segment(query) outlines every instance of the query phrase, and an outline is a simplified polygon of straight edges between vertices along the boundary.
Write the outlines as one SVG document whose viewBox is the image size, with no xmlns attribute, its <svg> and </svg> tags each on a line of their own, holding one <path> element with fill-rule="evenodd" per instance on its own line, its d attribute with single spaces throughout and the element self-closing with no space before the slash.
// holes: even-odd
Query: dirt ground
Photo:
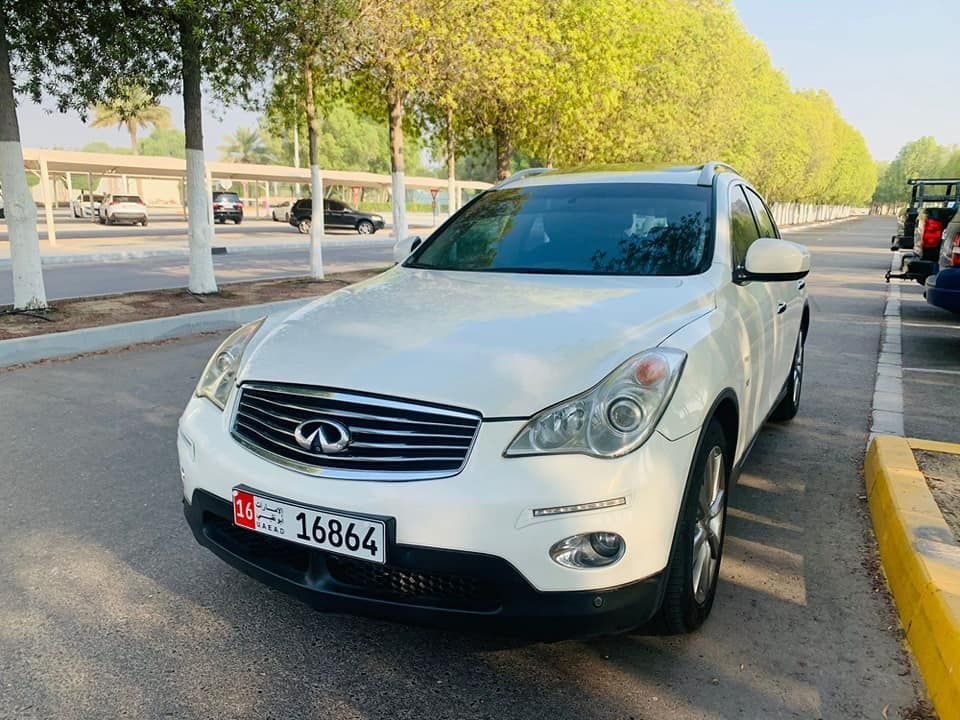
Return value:
<svg viewBox="0 0 960 720">
<path fill-rule="evenodd" d="M 350 272 L 332 275 L 321 281 L 300 278 L 259 281 L 222 285 L 217 295 L 195 295 L 183 288 L 89 297 L 53 302 L 49 310 L 38 312 L 16 312 L 9 306 L 0 306 L 0 340 L 94 327 L 104 325 L 163 317 L 283 300 L 321 296 L 353 283 L 377 275 L 380 270 Z"/>
<path fill-rule="evenodd" d="M 956 539 L 960 542 L 960 456 L 950 454 L 920 451 L 916 451 L 915 455 L 919 466 L 925 477 L 928 485 L 948 525 L 951 529 Z"/>
</svg>

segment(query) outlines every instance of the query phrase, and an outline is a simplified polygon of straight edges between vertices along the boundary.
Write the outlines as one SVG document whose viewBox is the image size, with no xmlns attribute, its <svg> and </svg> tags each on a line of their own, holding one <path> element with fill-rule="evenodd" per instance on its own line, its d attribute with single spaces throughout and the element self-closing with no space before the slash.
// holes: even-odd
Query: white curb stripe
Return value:
<svg viewBox="0 0 960 720">
<path fill-rule="evenodd" d="M 870 431 L 868 445 L 876 435 L 887 435 L 904 436 L 903 390 L 902 379 L 903 372 L 902 363 L 901 291 L 900 286 L 890 283 L 888 287 L 887 298 L 883 314 L 882 334 L 872 406 Z M 900 265 L 900 255 L 898 251 L 891 260 L 891 271 L 898 272 Z"/>
</svg>

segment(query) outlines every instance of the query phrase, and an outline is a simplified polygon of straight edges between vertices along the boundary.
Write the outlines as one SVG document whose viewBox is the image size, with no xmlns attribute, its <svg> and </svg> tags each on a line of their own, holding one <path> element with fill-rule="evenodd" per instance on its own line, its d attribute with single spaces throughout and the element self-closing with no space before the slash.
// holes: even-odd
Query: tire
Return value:
<svg viewBox="0 0 960 720">
<path fill-rule="evenodd" d="M 242 218 L 238 218 L 234 220 L 235 225 L 237 225 L 241 224 L 242 220 Z"/>
<path fill-rule="evenodd" d="M 693 470 L 678 522 L 678 528 L 667 571 L 666 587 L 662 604 L 654 621 L 655 627 L 667 634 L 680 634 L 693 632 L 701 626 L 709 615 L 715 598 L 722 554 L 727 506 L 729 469 L 731 465 L 727 438 L 719 422 L 713 418 L 707 428 L 693 465 Z"/>
<path fill-rule="evenodd" d="M 783 398 L 770 415 L 771 420 L 779 422 L 791 421 L 797 414 L 799 410 L 803 378 L 805 334 L 802 329 L 799 334 L 789 376 L 785 386 L 786 392 Z"/>
<path fill-rule="evenodd" d="M 148 219 L 146 218 L 144 218 L 140 223 L 142 227 L 147 227 L 148 223 Z"/>
<path fill-rule="evenodd" d="M 362 235 L 369 235 L 375 233 L 375 228 L 372 222 L 368 220 L 362 220 L 357 223 L 356 229 L 358 233 Z"/>
<path fill-rule="evenodd" d="M 311 219 L 303 219 L 298 222 L 297 228 L 300 233 L 305 235 L 310 233 L 311 225 Z"/>
</svg>

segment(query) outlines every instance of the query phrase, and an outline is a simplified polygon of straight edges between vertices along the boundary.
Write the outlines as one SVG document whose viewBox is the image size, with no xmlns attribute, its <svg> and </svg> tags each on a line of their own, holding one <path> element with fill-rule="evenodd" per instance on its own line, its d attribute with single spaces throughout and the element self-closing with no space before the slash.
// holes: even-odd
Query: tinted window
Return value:
<svg viewBox="0 0 960 720">
<path fill-rule="evenodd" d="M 632 275 L 687 275 L 702 271 L 709 230 L 711 189 L 695 186 L 642 183 L 597 183 L 508 188 L 487 192 L 457 214 L 447 226 L 432 236 L 407 264 L 416 267 L 474 271 Z"/>
<path fill-rule="evenodd" d="M 741 267 L 744 263 L 747 251 L 750 245 L 759 238 L 759 233 L 751 210 L 743 193 L 742 188 L 738 186 L 731 190 L 730 214 L 731 226 L 731 242 L 733 247 L 735 267 Z"/>
<path fill-rule="evenodd" d="M 142 200 L 138 196 L 134 195 L 114 195 L 110 197 L 113 202 L 126 203 L 137 203 L 142 204 Z"/>
<path fill-rule="evenodd" d="M 237 193 L 227 192 L 214 192 L 213 195 L 213 200 L 218 201 L 239 202 L 239 197 Z"/>
<path fill-rule="evenodd" d="M 758 224 L 761 237 L 770 238 L 774 238 L 778 237 L 777 232 L 767 208 L 759 196 L 749 189 L 744 188 L 749 203 L 753 211 Z"/>
<path fill-rule="evenodd" d="M 334 212 L 338 212 L 342 211 L 346 208 L 343 203 L 336 200 L 329 199 L 325 199 L 324 204 L 325 210 Z"/>
<path fill-rule="evenodd" d="M 309 198 L 302 198 L 304 199 L 297 200 L 293 207 L 296 209 L 300 209 L 309 208 L 312 206 L 312 200 Z"/>
</svg>

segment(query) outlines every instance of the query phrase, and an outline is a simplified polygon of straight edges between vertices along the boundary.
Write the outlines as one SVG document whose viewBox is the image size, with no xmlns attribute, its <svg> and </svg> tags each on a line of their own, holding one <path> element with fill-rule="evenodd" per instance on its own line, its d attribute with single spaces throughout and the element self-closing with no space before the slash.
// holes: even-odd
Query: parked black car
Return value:
<svg viewBox="0 0 960 720">
<path fill-rule="evenodd" d="M 224 223 L 228 220 L 232 220 L 236 224 L 240 224 L 243 219 L 243 203 L 237 194 L 232 192 L 213 191 L 213 210 L 215 223 Z"/>
<path fill-rule="evenodd" d="M 937 274 L 944 231 L 960 207 L 960 178 L 911 178 L 906 183 L 912 187 L 911 200 L 903 216 L 898 234 L 892 237 L 891 250 L 901 252 L 901 273 L 886 272 L 886 278 L 913 280 L 923 285 L 929 276 Z"/>
<path fill-rule="evenodd" d="M 353 229 L 360 234 L 371 234 L 385 227 L 384 219 L 381 215 L 367 213 L 355 210 L 341 201 L 328 198 L 324 198 L 324 229 L 337 228 L 346 228 Z M 290 210 L 289 223 L 304 234 L 309 234 L 312 218 L 312 198 L 305 198 L 297 201 Z"/>
</svg>

